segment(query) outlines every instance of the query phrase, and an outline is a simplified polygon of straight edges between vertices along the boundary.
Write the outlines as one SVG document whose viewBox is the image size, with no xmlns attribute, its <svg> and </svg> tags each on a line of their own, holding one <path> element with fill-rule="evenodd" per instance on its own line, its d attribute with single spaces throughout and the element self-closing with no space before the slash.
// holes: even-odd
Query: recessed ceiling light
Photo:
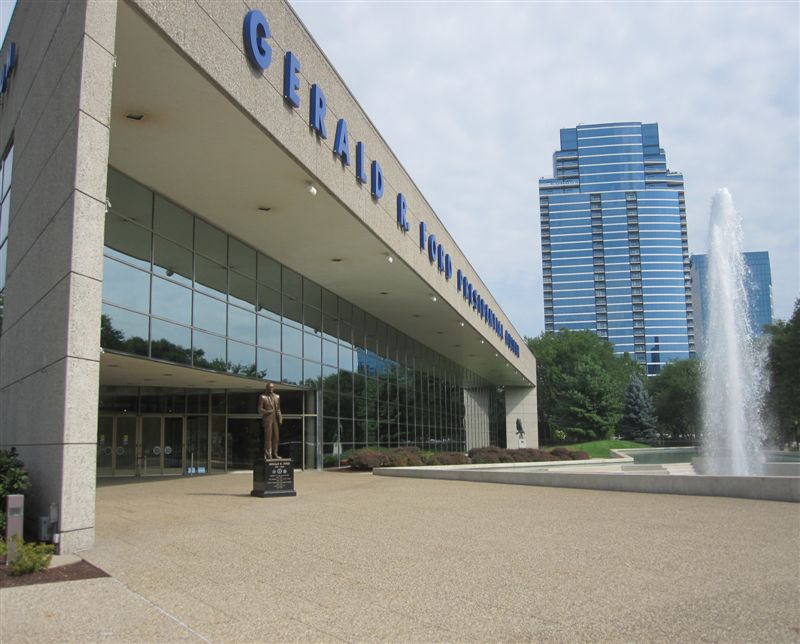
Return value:
<svg viewBox="0 0 800 644">
<path fill-rule="evenodd" d="M 416 318 L 420 318 L 422 316 L 418 314 L 412 314 L 412 317 Z"/>
<path fill-rule="evenodd" d="M 317 188 L 316 187 L 313 183 L 309 183 L 307 186 L 307 190 L 312 196 L 316 196 L 317 192 Z"/>
<path fill-rule="evenodd" d="M 388 295 L 389 293 L 384 291 L 379 293 L 381 294 L 379 295 Z"/>
<path fill-rule="evenodd" d="M 465 326 L 465 323 L 462 321 L 460 321 L 459 324 L 462 328 L 463 327 Z"/>
<path fill-rule="evenodd" d="M 435 295 L 431 295 L 430 298 L 433 303 L 437 302 L 437 296 Z"/>
<path fill-rule="evenodd" d="M 163 373 L 162 376 L 171 377 L 174 375 L 170 373 Z"/>
<path fill-rule="evenodd" d="M 483 339 L 481 339 L 480 343 L 483 344 L 485 343 Z"/>
<path fill-rule="evenodd" d="M 440 335 L 444 334 L 443 333 L 443 331 L 437 331 L 436 333 Z"/>
<path fill-rule="evenodd" d="M 388 254 L 387 253 L 386 259 L 389 264 L 393 263 L 394 259 L 392 255 Z"/>
<path fill-rule="evenodd" d="M 126 118 L 132 120 L 136 121 L 140 121 L 144 119 L 144 115 L 140 113 L 132 113 L 134 112 L 126 114 Z"/>
<path fill-rule="evenodd" d="M 258 210 L 264 212 L 269 212 L 271 211 L 271 207 L 260 206 L 259 205 Z"/>
<path fill-rule="evenodd" d="M 341 259 L 343 258 L 332 258 L 330 261 L 337 263 L 344 261 Z"/>
</svg>

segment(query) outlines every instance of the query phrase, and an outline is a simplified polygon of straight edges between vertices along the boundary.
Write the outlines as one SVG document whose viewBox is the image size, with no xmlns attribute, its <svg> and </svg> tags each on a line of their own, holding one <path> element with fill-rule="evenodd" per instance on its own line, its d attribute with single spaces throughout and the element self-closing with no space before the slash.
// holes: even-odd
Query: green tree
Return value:
<svg viewBox="0 0 800 644">
<path fill-rule="evenodd" d="M 781 446 L 800 441 L 800 298 L 795 303 L 793 314 L 789 321 L 780 321 L 766 328 L 771 338 L 769 349 L 769 364 L 771 383 L 769 398 L 769 406 L 774 418 L 776 438 Z"/>
<path fill-rule="evenodd" d="M 677 442 L 696 442 L 699 432 L 701 414 L 700 399 L 701 375 L 699 362 L 693 359 L 676 361 L 664 365 L 659 374 L 648 380 L 649 390 L 658 424 L 657 428 L 661 436 Z"/>
<path fill-rule="evenodd" d="M 541 444 L 552 444 L 560 442 L 577 442 L 604 439 L 613 436 L 622 413 L 624 390 L 632 375 L 641 373 L 641 367 L 627 355 L 615 356 L 612 345 L 592 332 L 562 330 L 556 333 L 544 333 L 536 338 L 528 338 L 526 343 L 537 359 L 537 388 L 539 412 L 539 436 Z"/>
<path fill-rule="evenodd" d="M 656 430 L 657 422 L 650 397 L 640 377 L 634 373 L 625 391 L 625 398 L 623 414 L 619 424 L 619 434 L 623 439 L 635 441 L 651 445 L 657 444 L 658 434 Z"/>
</svg>

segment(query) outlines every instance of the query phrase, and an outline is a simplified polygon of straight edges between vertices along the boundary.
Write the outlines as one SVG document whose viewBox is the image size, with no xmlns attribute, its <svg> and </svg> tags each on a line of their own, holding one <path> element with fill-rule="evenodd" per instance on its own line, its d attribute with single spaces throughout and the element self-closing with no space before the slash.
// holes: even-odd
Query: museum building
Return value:
<svg viewBox="0 0 800 644">
<path fill-rule="evenodd" d="M 489 444 L 518 447 L 517 426 L 525 428 L 528 446 L 536 446 L 536 359 L 287 2 L 130 1 L 17 3 L 3 46 L 0 97 L 0 448 L 17 447 L 34 485 L 25 514 L 45 520 L 64 553 L 93 545 L 96 477 L 199 475 L 249 468 L 262 451 L 258 395 L 270 381 L 281 395 L 283 416 L 280 450 L 298 469 L 337 466 L 348 450 L 365 446 L 416 446 L 428 450 L 462 451 Z"/>
</svg>

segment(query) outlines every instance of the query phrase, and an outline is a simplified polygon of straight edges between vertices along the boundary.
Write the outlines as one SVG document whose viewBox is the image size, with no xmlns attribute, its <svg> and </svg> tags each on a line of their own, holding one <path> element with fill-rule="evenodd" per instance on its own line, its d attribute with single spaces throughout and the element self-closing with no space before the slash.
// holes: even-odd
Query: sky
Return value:
<svg viewBox="0 0 800 644">
<path fill-rule="evenodd" d="M 711 198 L 718 189 L 727 186 L 743 219 L 745 250 L 768 250 L 771 258 L 775 317 L 788 319 L 800 291 L 799 94 L 798 3 L 754 3 L 334 2 L 292 0 L 293 7 L 521 335 L 537 336 L 544 327 L 537 180 L 552 175 L 552 154 L 559 146 L 559 129 L 586 123 L 626 121 L 657 122 L 669 169 L 684 172 L 690 253 L 706 253 Z"/>
<path fill-rule="evenodd" d="M 657 122 L 669 169 L 684 173 L 690 253 L 706 253 L 711 198 L 718 189 L 727 187 L 743 220 L 745 251 L 770 251 L 775 318 L 789 318 L 800 291 L 800 2 L 361 2 L 294 0 L 292 6 L 519 332 L 532 338 L 544 329 L 537 179 L 552 176 L 552 153 L 559 147 L 559 129 L 586 123 L 626 121 Z M 0 27 L 3 37 L 14 1 L 0 0 Z"/>
</svg>

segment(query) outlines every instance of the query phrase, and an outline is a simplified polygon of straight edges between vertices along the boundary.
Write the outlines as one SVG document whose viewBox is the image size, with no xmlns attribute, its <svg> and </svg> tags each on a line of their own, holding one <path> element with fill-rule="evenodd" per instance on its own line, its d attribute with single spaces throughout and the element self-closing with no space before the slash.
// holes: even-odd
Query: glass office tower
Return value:
<svg viewBox="0 0 800 644">
<path fill-rule="evenodd" d="M 683 175 L 667 170 L 665 153 L 659 142 L 658 125 L 629 122 L 578 126 L 560 130 L 561 148 L 553 154 L 553 177 L 539 180 L 544 290 L 545 330 L 551 332 L 561 329 L 590 330 L 611 341 L 617 354 L 630 353 L 653 376 L 669 361 L 691 357 L 694 353 L 693 316 Z"/>
<path fill-rule="evenodd" d="M 772 286 L 769 253 L 765 251 L 743 253 L 746 270 L 745 290 L 747 299 L 749 328 L 755 337 L 761 336 L 766 325 L 772 324 L 773 316 Z M 694 303 L 696 311 L 695 325 L 697 330 L 696 341 L 698 352 L 702 354 L 708 315 L 707 309 L 708 303 L 705 291 L 707 282 L 708 259 L 706 254 L 692 254 L 691 259 L 691 272 Z"/>
</svg>

